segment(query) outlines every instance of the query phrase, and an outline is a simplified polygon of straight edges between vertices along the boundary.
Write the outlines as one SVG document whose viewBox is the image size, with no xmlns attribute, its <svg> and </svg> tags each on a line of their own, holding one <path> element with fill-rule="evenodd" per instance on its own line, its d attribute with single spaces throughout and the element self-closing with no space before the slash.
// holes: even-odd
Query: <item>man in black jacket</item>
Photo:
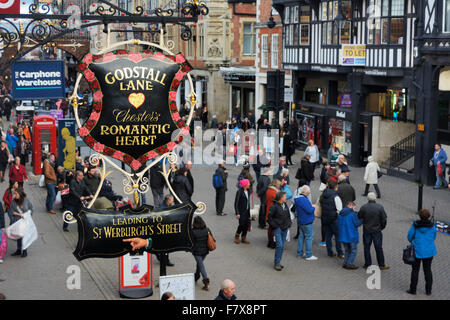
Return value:
<svg viewBox="0 0 450 320">
<path fill-rule="evenodd" d="M 223 183 L 222 187 L 216 189 L 216 214 L 220 216 L 223 216 L 227 214 L 222 212 L 223 211 L 225 203 L 225 197 L 227 189 L 227 181 L 228 173 L 225 167 L 225 161 L 221 160 L 215 173 L 219 175 L 222 179 Z"/>
<path fill-rule="evenodd" d="M 258 180 L 256 190 L 256 192 L 260 200 L 260 208 L 258 218 L 259 228 L 264 229 L 266 225 L 266 219 L 265 221 L 266 211 L 266 192 L 269 186 L 271 181 L 270 176 L 272 171 L 270 167 L 263 167 L 262 169 L 262 173 L 263 173 Z"/>
<path fill-rule="evenodd" d="M 159 208 L 164 200 L 164 191 L 165 181 L 163 176 L 161 172 L 162 172 L 162 166 L 161 162 L 159 162 L 153 166 L 150 170 L 150 185 L 154 200 L 154 206 L 155 208 Z"/>
<path fill-rule="evenodd" d="M 221 291 L 220 289 L 218 296 L 214 299 L 217 300 L 235 300 L 237 299 L 235 295 L 234 294 L 235 290 L 235 286 L 234 282 L 228 279 L 227 279 L 223 281 L 221 285 Z"/>
<path fill-rule="evenodd" d="M 358 214 L 358 218 L 363 220 L 363 239 L 365 263 L 363 268 L 366 268 L 372 265 L 370 250 L 372 242 L 374 243 L 378 264 L 380 269 L 383 270 L 389 269 L 389 267 L 385 265 L 384 256 L 382 246 L 382 233 L 381 231 L 385 229 L 387 222 L 387 215 L 382 205 L 376 203 L 376 193 L 370 192 L 367 197 L 368 203 L 362 206 Z"/>
<path fill-rule="evenodd" d="M 339 181 L 338 186 L 338 194 L 341 199 L 343 207 L 346 207 L 349 202 L 353 202 L 356 200 L 356 196 L 355 189 L 348 183 L 347 178 L 344 174 L 340 174 L 338 178 Z"/>
<path fill-rule="evenodd" d="M 83 172 L 77 171 L 74 178 L 71 181 L 69 185 L 69 195 L 67 198 L 67 210 L 70 211 L 74 214 L 78 214 L 82 206 L 82 201 L 88 200 L 94 198 L 91 192 L 83 180 L 84 176 Z M 63 230 L 68 232 L 68 225 L 65 221 L 63 224 Z"/>
</svg>

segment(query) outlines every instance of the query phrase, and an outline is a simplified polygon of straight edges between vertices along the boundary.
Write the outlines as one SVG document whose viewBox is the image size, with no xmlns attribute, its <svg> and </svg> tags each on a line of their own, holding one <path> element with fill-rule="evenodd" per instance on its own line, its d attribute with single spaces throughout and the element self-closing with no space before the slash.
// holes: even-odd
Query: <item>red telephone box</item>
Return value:
<svg viewBox="0 0 450 320">
<path fill-rule="evenodd" d="M 35 175 L 42 174 L 42 156 L 46 153 L 56 153 L 57 142 L 56 131 L 56 127 L 55 120 L 52 116 L 42 115 L 40 116 L 35 116 L 33 119 L 33 171 Z"/>
</svg>

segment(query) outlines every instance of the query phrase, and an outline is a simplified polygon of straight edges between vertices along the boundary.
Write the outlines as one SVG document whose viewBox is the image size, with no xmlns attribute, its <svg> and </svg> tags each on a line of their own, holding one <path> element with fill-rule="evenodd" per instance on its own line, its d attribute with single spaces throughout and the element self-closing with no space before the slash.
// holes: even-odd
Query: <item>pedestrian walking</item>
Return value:
<svg viewBox="0 0 450 320">
<path fill-rule="evenodd" d="M 320 154 L 319 149 L 313 140 L 309 140 L 308 145 L 308 146 L 305 151 L 304 155 L 309 155 L 310 158 L 309 161 L 313 166 L 313 170 L 315 170 L 319 165 L 320 167 Z"/>
<path fill-rule="evenodd" d="M 419 273 L 421 263 L 423 266 L 425 281 L 425 291 L 427 295 L 431 295 L 433 279 L 431 268 L 433 257 L 438 253 L 435 245 L 435 241 L 437 233 L 434 223 L 430 218 L 430 212 L 426 209 L 422 209 L 419 213 L 420 219 L 413 223 L 407 235 L 407 239 L 414 247 L 415 260 L 412 266 L 410 289 L 406 292 L 413 295 L 416 295 Z"/>
<path fill-rule="evenodd" d="M 6 142 L 8 146 L 10 154 L 11 154 L 14 156 L 16 156 L 17 155 L 16 150 L 18 141 L 19 143 L 19 138 L 15 135 L 14 130 L 13 128 L 10 128 L 7 133 L 5 139 Z"/>
<path fill-rule="evenodd" d="M 337 223 L 338 228 L 339 240 L 342 244 L 344 248 L 345 252 L 345 256 L 343 264 L 344 269 L 354 270 L 359 268 L 353 264 L 357 254 L 357 248 L 359 240 L 359 236 L 358 229 L 361 226 L 362 222 L 357 216 L 357 213 L 354 211 L 356 206 L 353 201 L 349 201 L 341 211 L 338 216 Z"/>
<path fill-rule="evenodd" d="M 322 195 L 320 199 L 320 202 L 322 210 L 322 215 L 321 215 L 323 227 L 325 231 L 325 239 L 328 257 L 332 257 L 336 256 L 332 249 L 332 238 L 334 235 L 337 255 L 339 258 L 344 259 L 344 256 L 339 238 L 337 223 L 338 213 L 343 209 L 342 202 L 337 192 L 338 188 L 337 183 L 329 179 L 327 186 Z"/>
<path fill-rule="evenodd" d="M 251 194 L 250 189 L 250 181 L 247 179 L 243 179 L 239 182 L 240 186 L 236 194 L 234 205 L 236 217 L 239 221 L 239 224 L 235 236 L 234 242 L 239 245 L 240 241 L 240 235 L 242 243 L 247 244 L 251 243 L 246 239 L 247 232 L 249 231 L 251 223 L 250 212 L 250 198 Z"/>
<path fill-rule="evenodd" d="M 212 118 L 210 126 L 211 129 L 217 129 L 219 124 L 218 123 L 217 116 L 214 114 L 212 117 Z"/>
<path fill-rule="evenodd" d="M 13 180 L 18 182 L 19 186 L 19 187 L 23 187 L 24 182 L 28 182 L 28 178 L 26 170 L 24 165 L 20 164 L 20 159 L 19 157 L 15 157 L 14 164 L 10 166 L 9 173 L 9 181 Z"/>
<path fill-rule="evenodd" d="M 336 164 L 340 151 L 337 147 L 336 143 L 334 142 L 333 142 L 327 153 L 327 157 L 331 167 L 334 167 Z"/>
<path fill-rule="evenodd" d="M 268 222 L 273 231 L 273 233 L 276 239 L 275 242 L 276 244 L 274 262 L 274 266 L 275 270 L 280 271 L 285 267 L 281 265 L 282 256 L 287 235 L 289 229 L 291 225 L 291 220 L 290 216 L 289 209 L 286 203 L 286 194 L 281 191 L 277 193 L 275 199 L 273 200 L 274 204 L 270 209 L 268 217 Z"/>
<path fill-rule="evenodd" d="M 310 186 L 305 185 L 300 188 L 300 195 L 294 199 L 296 213 L 299 232 L 298 240 L 297 253 L 297 258 L 304 258 L 308 261 L 313 261 L 319 259 L 312 255 L 312 245 L 314 236 L 314 232 L 313 225 L 315 216 L 314 215 L 316 207 L 314 204 L 313 206 L 308 198 L 310 194 Z M 304 252 L 304 246 L 305 248 L 305 255 Z"/>
<path fill-rule="evenodd" d="M 216 208 L 216 214 L 220 216 L 227 215 L 223 211 L 225 203 L 225 199 L 227 188 L 227 183 L 228 173 L 225 167 L 225 161 L 219 159 L 219 164 L 214 174 L 213 181 L 217 181 L 217 185 L 214 185 L 216 192 L 216 202 L 215 200 Z"/>
<path fill-rule="evenodd" d="M 368 163 L 365 169 L 364 177 L 364 181 L 366 185 L 365 190 L 363 196 L 367 196 L 367 195 L 369 191 L 370 185 L 373 185 L 375 189 L 377 196 L 377 198 L 381 198 L 381 195 L 380 190 L 378 184 L 378 173 L 380 170 L 378 163 L 374 160 L 373 156 L 369 156 L 368 159 Z"/>
<path fill-rule="evenodd" d="M 433 155 L 433 157 L 430 161 L 430 166 L 434 166 L 435 167 L 436 177 L 436 181 L 435 185 L 432 189 L 439 189 L 448 185 L 448 183 L 445 179 L 445 164 L 447 160 L 447 156 L 446 152 L 442 148 L 441 144 L 435 144 L 435 151 Z"/>
<path fill-rule="evenodd" d="M 284 135 L 283 138 L 283 155 L 286 157 L 287 165 L 293 165 L 292 156 L 295 152 L 295 141 L 293 140 L 289 130 L 287 130 Z"/>
<path fill-rule="evenodd" d="M 19 185 L 17 181 L 11 180 L 9 182 L 9 186 L 5 191 L 4 195 L 3 196 L 3 208 L 5 212 L 7 212 L 9 218 L 10 224 L 11 225 L 14 221 L 14 217 L 11 210 L 11 203 L 12 205 L 14 191 L 18 189 Z"/>
<path fill-rule="evenodd" d="M 47 212 L 52 214 L 56 214 L 56 211 L 54 209 L 54 203 L 56 198 L 56 194 L 57 176 L 55 170 L 55 154 L 50 154 L 47 159 L 44 160 L 43 167 L 43 174 L 46 180 L 44 180 L 47 190 L 46 206 Z"/>
<path fill-rule="evenodd" d="M 191 170 L 193 165 L 191 161 L 187 161 L 185 165 L 183 166 L 185 167 L 187 171 L 187 175 L 186 176 L 191 186 L 191 190 L 189 194 L 190 199 L 191 198 L 194 192 L 194 179 L 192 175 Z"/>
<path fill-rule="evenodd" d="M 159 208 L 164 200 L 164 191 L 165 181 L 164 177 L 161 172 L 163 171 L 162 169 L 162 165 L 161 161 L 160 161 L 150 168 L 150 185 L 154 201 L 154 208 Z"/>
<path fill-rule="evenodd" d="M 258 197 L 260 200 L 260 206 L 258 218 L 258 227 L 262 229 L 266 228 L 266 214 L 267 210 L 266 201 L 266 193 L 268 189 L 271 182 L 270 176 L 272 171 L 270 167 L 263 167 L 262 170 L 263 174 L 259 177 L 256 189 L 256 193 Z"/>
<path fill-rule="evenodd" d="M 182 202 L 186 202 L 191 200 L 192 188 L 192 186 L 187 177 L 188 173 L 188 171 L 186 167 L 182 167 L 182 168 L 178 170 L 176 175 L 174 178 L 172 187 L 174 192 Z"/>
<path fill-rule="evenodd" d="M 14 217 L 14 223 L 20 219 L 24 218 L 24 214 L 29 210 L 33 214 L 33 206 L 31 202 L 27 197 L 25 193 L 22 188 L 18 188 L 20 189 L 15 190 L 13 196 L 13 200 L 11 204 L 11 210 Z M 27 256 L 27 249 L 22 249 L 22 238 L 17 240 L 17 250 L 11 256 L 16 256 L 21 255 L 22 258 Z"/>
<path fill-rule="evenodd" d="M 344 207 L 346 207 L 348 202 L 354 202 L 356 199 L 356 194 L 355 190 L 350 184 L 347 179 L 347 178 L 344 174 L 340 174 L 338 178 L 338 194 L 341 200 Z"/>
<path fill-rule="evenodd" d="M 201 289 L 208 291 L 210 286 L 210 280 L 208 277 L 204 263 L 205 258 L 209 253 L 208 244 L 207 246 L 208 238 L 208 234 L 212 232 L 207 227 L 204 221 L 200 216 L 196 216 L 193 221 L 192 236 L 193 244 L 192 253 L 196 262 L 196 270 L 194 275 L 195 283 L 199 280 L 201 275 L 203 279 L 202 280 L 204 285 Z"/>
<path fill-rule="evenodd" d="M 4 182 L 5 172 L 9 162 L 10 154 L 6 141 L 2 140 L 1 142 L 0 149 L 0 182 Z"/>
<path fill-rule="evenodd" d="M 288 169 L 288 166 L 286 162 L 286 156 L 285 158 L 284 156 L 279 158 L 279 163 L 277 171 L 273 176 L 273 179 L 280 179 L 281 174 L 283 169 Z M 290 180 L 288 175 L 286 180 L 288 185 L 289 183 L 290 185 Z"/>
<path fill-rule="evenodd" d="M 327 183 L 330 178 L 332 175 L 332 171 L 330 163 L 326 161 L 325 160 L 322 164 L 322 168 L 320 176 L 321 183 L 319 187 L 319 195 L 316 202 L 316 205 L 320 207 L 320 201 L 319 201 L 323 193 L 323 192 L 327 187 Z M 321 215 L 320 214 L 321 226 L 321 241 L 319 242 L 319 246 L 325 247 L 326 246 L 325 237 L 325 230 L 323 224 Z"/>
<path fill-rule="evenodd" d="M 382 205 L 376 203 L 376 197 L 375 193 L 371 192 L 367 195 L 368 203 L 363 205 L 358 213 L 358 218 L 363 220 L 363 239 L 365 263 L 364 268 L 371 266 L 372 264 L 370 249 L 373 241 L 377 258 L 378 265 L 381 270 L 385 270 L 390 268 L 385 263 L 384 255 L 382 245 L 382 232 L 385 228 L 387 223 L 387 215 Z"/>
<path fill-rule="evenodd" d="M 239 184 L 242 179 L 248 179 L 249 181 L 249 191 L 251 195 L 253 192 L 253 188 L 255 181 L 250 172 L 250 165 L 248 161 L 246 160 L 243 165 L 243 168 L 240 173 L 237 180 L 237 185 L 238 189 L 240 186 Z"/>
<path fill-rule="evenodd" d="M 19 138 L 19 140 L 16 147 L 16 152 L 18 157 L 20 157 L 20 163 L 25 166 L 28 161 L 28 156 L 30 149 L 30 147 L 27 141 L 25 140 L 24 135 L 20 135 Z"/>
<path fill-rule="evenodd" d="M 71 179 L 69 186 L 69 194 L 66 201 L 67 205 L 67 210 L 74 214 L 78 214 L 84 204 L 84 202 L 89 200 L 93 198 L 93 196 L 91 192 L 84 182 L 84 175 L 82 171 L 76 171 L 75 177 Z M 68 224 L 64 220 L 63 225 L 63 231 L 68 232 Z"/>
<path fill-rule="evenodd" d="M 216 300 L 236 300 L 237 298 L 235 295 L 235 287 L 236 287 L 234 282 L 228 279 L 225 279 L 221 284 L 221 288 L 218 295 L 215 299 Z"/>
<path fill-rule="evenodd" d="M 266 199 L 266 213 L 265 220 L 268 221 L 268 218 L 270 210 L 274 203 L 274 199 L 276 198 L 276 194 L 280 191 L 281 187 L 281 181 L 277 179 L 274 179 L 270 184 L 266 192 L 265 201 Z M 267 247 L 270 248 L 275 249 L 276 245 L 274 241 L 274 234 L 273 229 L 270 225 L 270 222 L 267 230 L 268 242 Z"/>
</svg>

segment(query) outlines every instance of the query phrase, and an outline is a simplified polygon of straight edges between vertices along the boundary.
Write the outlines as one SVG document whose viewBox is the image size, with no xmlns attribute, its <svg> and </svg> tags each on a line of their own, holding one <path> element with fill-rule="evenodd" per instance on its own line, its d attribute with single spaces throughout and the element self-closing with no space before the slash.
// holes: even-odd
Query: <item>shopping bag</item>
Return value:
<svg viewBox="0 0 450 320">
<path fill-rule="evenodd" d="M 43 187 L 41 188 L 45 187 L 45 176 L 42 174 L 39 180 L 39 187 Z"/>
<path fill-rule="evenodd" d="M 5 232 L 1 232 L 0 230 L 1 237 L 0 252 L 0 259 L 3 259 L 7 251 L 7 236 Z"/>
<path fill-rule="evenodd" d="M 322 209 L 320 204 L 316 206 L 314 213 L 315 218 L 321 218 Z"/>
<path fill-rule="evenodd" d="M 6 229 L 7 237 L 10 239 L 15 240 L 20 239 L 24 237 L 27 231 L 28 227 L 28 222 L 24 219 L 20 219 L 11 225 Z"/>
<path fill-rule="evenodd" d="M 62 204 L 62 200 L 61 191 L 58 191 L 55 199 L 55 206 L 60 206 Z"/>
<path fill-rule="evenodd" d="M 27 211 L 24 215 L 24 220 L 28 223 L 28 227 L 27 231 L 22 239 L 22 250 L 26 250 L 36 239 L 37 241 L 38 235 L 37 230 L 34 222 L 31 216 L 31 211 Z"/>
</svg>

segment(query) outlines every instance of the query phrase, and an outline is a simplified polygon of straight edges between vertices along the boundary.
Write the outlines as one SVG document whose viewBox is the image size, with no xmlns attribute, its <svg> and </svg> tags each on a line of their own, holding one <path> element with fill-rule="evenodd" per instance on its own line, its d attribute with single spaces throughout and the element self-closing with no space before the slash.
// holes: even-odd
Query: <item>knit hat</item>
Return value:
<svg viewBox="0 0 450 320">
<path fill-rule="evenodd" d="M 249 179 L 243 179 L 238 183 L 240 183 L 240 187 L 243 188 L 244 188 L 249 185 L 250 182 Z"/>
</svg>

